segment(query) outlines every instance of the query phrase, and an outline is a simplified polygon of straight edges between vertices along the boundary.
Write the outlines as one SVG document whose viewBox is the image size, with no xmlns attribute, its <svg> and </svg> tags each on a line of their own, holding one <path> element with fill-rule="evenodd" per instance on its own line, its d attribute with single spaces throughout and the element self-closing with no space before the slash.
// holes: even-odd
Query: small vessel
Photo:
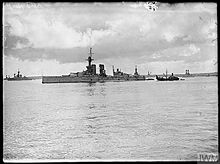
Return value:
<svg viewBox="0 0 220 164">
<path fill-rule="evenodd" d="M 174 81 L 179 80 L 179 77 L 174 76 L 172 72 L 171 76 L 168 77 L 167 74 L 167 69 L 166 71 L 166 75 L 161 77 L 156 75 L 156 79 L 159 81 Z"/>
<path fill-rule="evenodd" d="M 6 76 L 5 80 L 12 81 L 16 81 L 27 80 L 31 80 L 33 79 L 25 76 L 22 76 L 22 73 L 21 75 L 19 69 L 17 74 L 18 75 L 14 74 L 14 77 L 10 78 L 10 77 L 6 75 Z"/>
<path fill-rule="evenodd" d="M 154 80 L 154 78 L 149 77 L 151 76 L 151 72 L 148 71 L 148 78 L 147 76 L 146 80 Z"/>
</svg>

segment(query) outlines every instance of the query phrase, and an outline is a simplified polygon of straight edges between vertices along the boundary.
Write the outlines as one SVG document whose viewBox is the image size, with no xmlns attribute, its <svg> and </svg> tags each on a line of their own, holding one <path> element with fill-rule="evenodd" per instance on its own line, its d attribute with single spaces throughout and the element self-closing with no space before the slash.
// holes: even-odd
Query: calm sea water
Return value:
<svg viewBox="0 0 220 164">
<path fill-rule="evenodd" d="M 188 78 L 184 81 L 165 82 L 153 81 L 113 82 L 89 84 L 85 83 L 55 84 L 41 84 L 41 80 L 25 81 L 4 81 L 3 86 L 3 145 L 3 159 L 56 159 L 85 160 L 89 159 L 104 160 L 197 160 L 198 153 L 218 153 L 218 94 L 217 77 L 198 77 L 196 78 Z"/>
</svg>

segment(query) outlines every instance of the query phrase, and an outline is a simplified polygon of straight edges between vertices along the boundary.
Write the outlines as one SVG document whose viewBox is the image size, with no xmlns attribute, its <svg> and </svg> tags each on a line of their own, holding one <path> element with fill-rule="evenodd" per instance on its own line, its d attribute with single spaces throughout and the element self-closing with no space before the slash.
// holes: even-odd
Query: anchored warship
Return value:
<svg viewBox="0 0 220 164">
<path fill-rule="evenodd" d="M 22 76 L 22 73 L 21 75 L 19 69 L 17 75 L 15 73 L 13 78 L 12 76 L 12 78 L 6 75 L 6 76 L 5 80 L 12 81 L 16 81 L 27 80 L 31 80 L 33 79 L 25 76 Z"/>
<path fill-rule="evenodd" d="M 134 75 L 129 74 L 125 73 L 118 69 L 115 71 L 113 65 L 113 76 L 111 75 L 107 75 L 104 66 L 104 64 L 99 64 L 99 73 L 100 74 L 96 73 L 96 65 L 91 63 L 94 59 L 92 58 L 92 54 L 95 54 L 92 52 L 92 48 L 90 48 L 89 55 L 87 60 L 88 62 L 88 66 L 86 66 L 86 71 L 79 72 L 73 73 L 68 74 L 70 75 L 52 76 L 42 76 L 42 83 L 84 83 L 82 82 L 91 83 L 99 82 L 118 81 L 130 81 L 145 80 L 145 76 L 141 75 L 138 74 L 137 70 L 137 66 L 135 66 L 135 70 Z"/>
</svg>

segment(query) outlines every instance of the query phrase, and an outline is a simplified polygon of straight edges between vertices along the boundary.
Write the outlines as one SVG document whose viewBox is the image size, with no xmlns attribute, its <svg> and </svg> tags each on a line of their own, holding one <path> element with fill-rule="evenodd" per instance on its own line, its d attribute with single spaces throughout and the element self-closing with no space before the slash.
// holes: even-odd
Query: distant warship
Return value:
<svg viewBox="0 0 220 164">
<path fill-rule="evenodd" d="M 22 76 L 22 73 L 21 75 L 19 69 L 17 75 L 15 74 L 14 73 L 14 77 L 10 78 L 10 77 L 6 75 L 5 81 L 6 80 L 11 81 L 15 81 L 28 80 L 32 80 L 32 78 L 29 78 L 25 76 Z"/>
<path fill-rule="evenodd" d="M 116 81 L 130 81 L 145 80 L 145 76 L 141 75 L 140 76 L 137 71 L 137 67 L 136 65 L 134 75 L 129 74 L 125 73 L 118 69 L 115 71 L 113 65 L 113 77 L 112 75 L 108 75 L 107 76 L 106 71 L 104 68 L 104 64 L 99 64 L 99 74 L 96 73 L 96 65 L 91 63 L 94 59 L 92 57 L 92 48 L 90 48 L 89 55 L 87 60 L 88 62 L 88 66 L 86 66 L 86 71 L 79 72 L 73 73 L 68 74 L 70 75 L 52 76 L 43 76 L 42 79 L 42 83 L 84 83 L 82 82 L 91 83 L 99 82 Z"/>
<path fill-rule="evenodd" d="M 181 76 L 186 77 L 194 77 L 195 75 L 189 73 L 189 70 L 186 70 L 185 74 Z"/>
</svg>

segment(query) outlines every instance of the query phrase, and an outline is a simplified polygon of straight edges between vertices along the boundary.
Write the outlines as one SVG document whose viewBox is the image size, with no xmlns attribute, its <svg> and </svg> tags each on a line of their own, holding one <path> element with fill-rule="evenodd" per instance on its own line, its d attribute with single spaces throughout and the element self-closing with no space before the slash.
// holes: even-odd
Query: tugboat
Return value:
<svg viewBox="0 0 220 164">
<path fill-rule="evenodd" d="M 148 78 L 145 79 L 148 80 L 154 80 L 154 78 L 149 77 L 151 76 L 151 72 L 148 71 Z"/>
<path fill-rule="evenodd" d="M 92 52 L 92 48 L 90 48 L 89 55 L 87 60 L 88 62 L 88 66 L 86 66 L 86 70 L 81 72 L 71 73 L 69 75 L 53 76 L 42 76 L 42 82 L 43 84 L 48 83 L 89 83 L 102 82 L 106 82 L 110 81 L 113 82 L 128 81 L 132 81 L 145 80 L 145 76 L 141 75 L 139 75 L 137 71 L 137 67 L 135 67 L 135 70 L 134 75 L 132 75 L 125 73 L 118 69 L 115 71 L 113 65 L 113 76 L 111 75 L 107 75 L 106 72 L 104 65 L 105 64 L 99 64 L 99 75 L 96 71 L 96 64 L 92 64 L 92 62 L 94 59 L 92 58 L 92 54 L 95 54 Z"/>
<path fill-rule="evenodd" d="M 172 75 L 168 77 L 167 74 L 167 69 L 166 71 L 166 75 L 161 77 L 160 77 L 156 75 L 156 79 L 159 81 L 175 81 L 180 79 L 172 74 L 174 73 L 170 74 Z"/>
<path fill-rule="evenodd" d="M 10 77 L 6 75 L 5 81 L 6 80 L 11 81 L 15 81 L 28 80 L 32 80 L 32 78 L 29 78 L 25 76 L 22 76 L 22 73 L 21 75 L 19 69 L 17 75 L 15 74 L 14 73 L 14 77 L 10 78 Z"/>
</svg>

